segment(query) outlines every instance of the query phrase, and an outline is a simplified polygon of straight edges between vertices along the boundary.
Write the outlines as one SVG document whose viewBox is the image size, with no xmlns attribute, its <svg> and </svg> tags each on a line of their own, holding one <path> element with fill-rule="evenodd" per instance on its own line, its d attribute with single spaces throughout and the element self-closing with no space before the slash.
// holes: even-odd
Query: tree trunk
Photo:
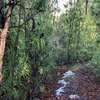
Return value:
<svg viewBox="0 0 100 100">
<path fill-rule="evenodd" d="M 0 84 L 2 81 L 2 76 L 3 78 L 2 74 L 2 72 L 3 66 L 2 68 L 3 64 L 3 58 L 5 50 L 6 38 L 8 33 L 9 25 L 10 16 L 12 12 L 13 6 L 13 0 L 9 0 L 9 5 L 6 16 L 5 17 L 3 25 L 4 26 L 2 30 L 1 28 L 0 37 Z"/>
<path fill-rule="evenodd" d="M 88 8 L 88 0 L 86 0 L 86 3 L 85 12 L 87 16 Z"/>
</svg>

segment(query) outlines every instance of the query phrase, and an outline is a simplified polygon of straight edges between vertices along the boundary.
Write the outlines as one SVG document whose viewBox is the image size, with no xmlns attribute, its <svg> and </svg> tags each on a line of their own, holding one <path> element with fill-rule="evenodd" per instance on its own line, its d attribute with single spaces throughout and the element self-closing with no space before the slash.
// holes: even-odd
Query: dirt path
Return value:
<svg viewBox="0 0 100 100">
<path fill-rule="evenodd" d="M 59 69 L 55 71 L 56 73 L 57 81 L 46 84 L 48 88 L 48 92 L 45 93 L 42 99 L 45 100 L 100 100 L 100 84 L 96 84 L 95 79 L 95 75 L 90 71 L 84 68 L 80 68 L 74 71 L 64 69 L 64 68 L 60 69 Z"/>
</svg>

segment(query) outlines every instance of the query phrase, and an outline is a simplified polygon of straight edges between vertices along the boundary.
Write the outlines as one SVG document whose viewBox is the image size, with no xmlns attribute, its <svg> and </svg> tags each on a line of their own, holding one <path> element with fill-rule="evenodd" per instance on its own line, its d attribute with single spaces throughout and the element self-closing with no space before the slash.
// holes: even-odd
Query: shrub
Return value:
<svg viewBox="0 0 100 100">
<path fill-rule="evenodd" d="M 92 66 L 93 64 L 93 68 L 97 76 L 100 76 L 100 51 L 98 49 L 93 56 L 92 60 L 91 61 Z"/>
</svg>

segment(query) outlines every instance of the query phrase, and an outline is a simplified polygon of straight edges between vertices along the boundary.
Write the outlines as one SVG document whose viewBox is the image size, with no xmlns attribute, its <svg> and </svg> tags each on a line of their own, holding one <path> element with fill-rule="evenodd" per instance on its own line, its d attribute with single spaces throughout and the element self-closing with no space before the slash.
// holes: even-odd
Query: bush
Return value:
<svg viewBox="0 0 100 100">
<path fill-rule="evenodd" d="M 100 51 L 98 49 L 98 52 L 97 50 L 93 56 L 92 60 L 91 61 L 92 66 L 93 64 L 93 68 L 97 76 L 100 76 Z"/>
</svg>

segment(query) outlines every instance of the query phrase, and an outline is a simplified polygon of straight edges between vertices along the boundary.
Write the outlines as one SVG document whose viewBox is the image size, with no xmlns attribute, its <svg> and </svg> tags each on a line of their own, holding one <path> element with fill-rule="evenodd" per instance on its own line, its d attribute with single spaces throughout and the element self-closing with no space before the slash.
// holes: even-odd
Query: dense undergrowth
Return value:
<svg viewBox="0 0 100 100">
<path fill-rule="evenodd" d="M 58 17 L 56 15 L 55 9 L 53 8 L 54 2 L 52 2 L 52 4 L 47 0 L 29 0 L 23 1 L 25 0 L 20 0 L 20 5 L 17 5 L 13 11 L 11 18 L 9 32 L 7 39 L 5 52 L 3 68 L 3 83 L 1 84 L 0 91 L 0 100 L 33 100 L 35 96 L 38 97 L 45 89 L 44 90 L 44 85 L 45 81 L 53 80 L 52 73 L 49 73 L 53 71 L 58 67 L 56 66 L 69 65 L 87 62 L 91 64 L 90 68 L 95 72 L 97 76 L 100 76 L 100 33 L 99 29 L 100 25 L 98 24 L 96 19 L 95 16 L 99 19 L 99 11 L 96 9 L 100 7 L 100 3 L 99 3 L 95 0 L 92 4 L 87 7 L 87 14 L 84 7 L 84 1 L 80 0 L 74 4 L 74 7 L 71 7 L 72 5 L 73 4 L 69 3 L 70 7 L 72 8 L 68 9 L 66 5 L 65 6 L 66 11 L 63 13 Z"/>
</svg>

